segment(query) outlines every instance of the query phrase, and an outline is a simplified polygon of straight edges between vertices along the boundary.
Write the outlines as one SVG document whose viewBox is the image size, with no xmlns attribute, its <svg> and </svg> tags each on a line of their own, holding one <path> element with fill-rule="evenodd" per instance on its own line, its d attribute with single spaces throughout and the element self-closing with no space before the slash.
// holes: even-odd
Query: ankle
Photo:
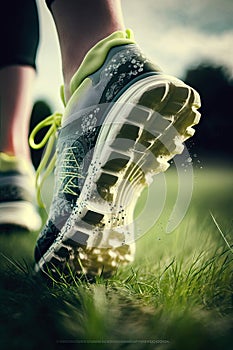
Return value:
<svg viewBox="0 0 233 350">
<path fill-rule="evenodd" d="M 14 143 L 8 143 L 8 145 L 0 145 L 0 153 L 6 154 L 7 155 L 11 157 L 23 158 L 29 162 L 31 162 L 30 150 L 28 145 L 25 142 L 24 146 L 21 139 L 21 143 L 18 141 L 17 143 L 14 139 Z M 14 144 L 18 144 L 18 147 L 14 145 Z"/>
<path fill-rule="evenodd" d="M 66 101 L 68 101 L 71 96 L 77 89 L 81 84 L 85 78 L 92 74 L 100 68 L 104 63 L 108 53 L 113 47 L 120 46 L 128 44 L 135 44 L 135 41 L 133 33 L 131 30 L 127 29 L 128 30 L 121 30 L 115 31 L 108 36 L 99 41 L 93 46 L 92 46 L 76 69 L 70 71 L 66 69 L 64 72 L 64 92 Z"/>
</svg>

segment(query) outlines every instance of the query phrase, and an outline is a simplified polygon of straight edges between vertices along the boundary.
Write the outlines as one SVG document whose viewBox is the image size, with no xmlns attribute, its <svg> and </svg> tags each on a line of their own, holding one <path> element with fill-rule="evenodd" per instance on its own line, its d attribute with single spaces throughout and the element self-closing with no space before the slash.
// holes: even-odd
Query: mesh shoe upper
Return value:
<svg viewBox="0 0 233 350">
<path fill-rule="evenodd" d="M 57 236 L 69 216 L 82 188 L 91 161 L 93 148 L 94 148 L 100 127 L 105 117 L 110 106 L 125 89 L 137 79 L 148 74 L 155 74 L 159 71 L 159 67 L 152 64 L 141 52 L 137 45 L 133 44 L 114 47 L 110 50 L 102 67 L 86 79 L 86 86 L 85 91 L 78 94 L 74 93 L 69 104 L 67 106 L 63 118 L 63 125 L 59 133 L 57 145 L 57 161 L 55 173 L 55 184 L 54 195 L 50 210 L 48 222 L 39 237 L 35 252 L 36 262 L 42 256 Z"/>
</svg>

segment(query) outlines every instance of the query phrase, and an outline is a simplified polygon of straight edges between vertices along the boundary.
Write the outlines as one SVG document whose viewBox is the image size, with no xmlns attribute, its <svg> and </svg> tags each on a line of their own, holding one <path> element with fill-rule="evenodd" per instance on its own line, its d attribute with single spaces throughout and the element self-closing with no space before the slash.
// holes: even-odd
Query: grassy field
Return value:
<svg viewBox="0 0 233 350">
<path fill-rule="evenodd" d="M 95 284 L 74 280 L 70 285 L 63 280 L 49 284 L 40 277 L 33 274 L 33 250 L 37 234 L 22 232 L 2 232 L 0 238 L 1 255 L 0 282 L 0 324 L 0 349 L 111 349 L 204 350 L 208 349 L 231 350 L 233 341 L 233 327 L 232 318 L 233 302 L 232 281 L 233 254 L 231 249 L 233 241 L 232 230 L 232 205 L 233 173 L 228 168 L 219 166 L 200 169 L 195 169 L 193 198 L 185 218 L 176 230 L 170 234 L 165 233 L 166 223 L 174 203 L 174 195 L 176 191 L 174 171 L 167 171 L 168 193 L 165 210 L 154 227 L 137 241 L 137 253 L 135 262 L 125 269 L 121 269 L 109 280 L 98 279 Z"/>
</svg>

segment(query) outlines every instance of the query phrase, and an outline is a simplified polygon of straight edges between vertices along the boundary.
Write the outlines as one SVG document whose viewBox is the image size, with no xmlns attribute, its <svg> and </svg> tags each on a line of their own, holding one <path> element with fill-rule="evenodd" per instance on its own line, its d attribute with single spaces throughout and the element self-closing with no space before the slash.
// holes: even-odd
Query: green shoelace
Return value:
<svg viewBox="0 0 233 350">
<path fill-rule="evenodd" d="M 62 114 L 57 112 L 46 118 L 42 121 L 34 128 L 29 137 L 29 145 L 34 149 L 40 149 L 47 144 L 46 148 L 40 163 L 36 171 L 35 186 L 36 184 L 36 194 L 38 205 L 43 208 L 45 207 L 41 195 L 41 189 L 45 180 L 50 174 L 53 170 L 55 166 L 56 158 L 56 151 L 51 158 L 54 145 L 58 135 L 58 131 L 61 126 Z M 51 126 L 50 127 L 45 135 L 42 140 L 38 143 L 35 142 L 35 138 L 38 132 L 42 129 L 47 126 Z"/>
</svg>

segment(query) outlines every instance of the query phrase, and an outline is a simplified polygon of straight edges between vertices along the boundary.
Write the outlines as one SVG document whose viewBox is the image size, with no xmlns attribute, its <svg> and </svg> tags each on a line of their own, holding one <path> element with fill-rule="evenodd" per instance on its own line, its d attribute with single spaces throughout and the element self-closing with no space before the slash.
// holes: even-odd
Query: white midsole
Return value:
<svg viewBox="0 0 233 350">
<path fill-rule="evenodd" d="M 31 203 L 24 201 L 20 201 L 16 202 L 8 202 L 0 203 L 0 224 L 9 224 L 21 226 L 26 228 L 29 230 L 35 231 L 40 229 L 42 223 L 40 215 L 38 213 L 35 208 Z"/>
</svg>

